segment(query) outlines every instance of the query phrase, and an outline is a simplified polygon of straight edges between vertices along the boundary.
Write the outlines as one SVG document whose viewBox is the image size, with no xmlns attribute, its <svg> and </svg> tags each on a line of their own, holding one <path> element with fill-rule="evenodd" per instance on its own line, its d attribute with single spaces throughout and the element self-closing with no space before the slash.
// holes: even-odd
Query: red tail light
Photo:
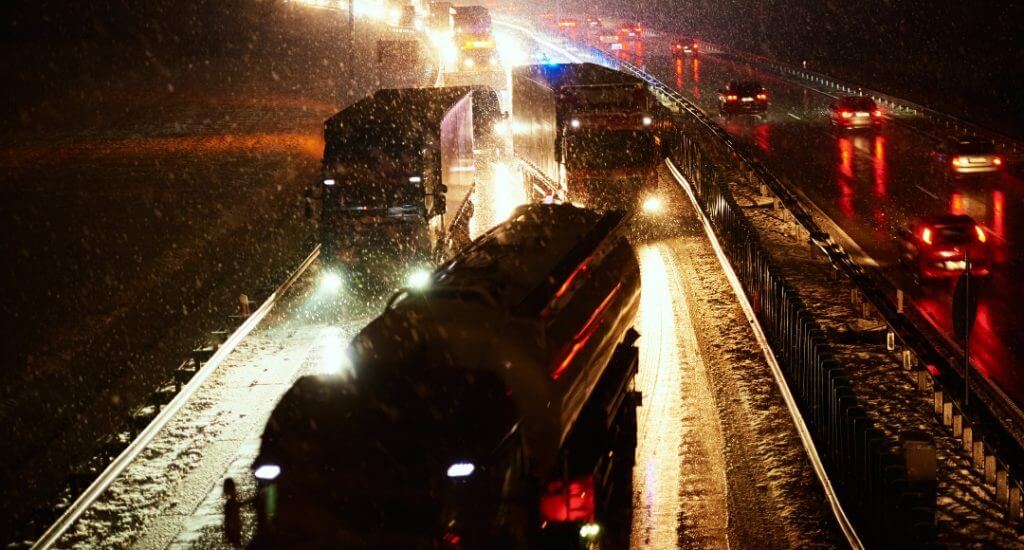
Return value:
<svg viewBox="0 0 1024 550">
<path fill-rule="evenodd" d="M 930 245 L 933 243 L 932 238 L 932 232 L 931 228 L 924 228 L 921 234 L 921 240 L 926 244 Z"/>
<path fill-rule="evenodd" d="M 734 95 L 727 95 L 726 98 L 727 101 L 736 101 L 738 98 L 738 96 Z"/>
<path fill-rule="evenodd" d="M 849 111 L 842 111 L 841 114 L 842 118 L 851 118 L 853 115 L 853 113 Z"/>
<path fill-rule="evenodd" d="M 974 226 L 978 241 L 982 243 L 985 243 L 987 239 L 984 231 L 981 226 Z"/>
<path fill-rule="evenodd" d="M 966 157 L 957 156 L 952 158 L 951 163 L 954 167 L 961 167 L 967 165 L 968 162 Z"/>
<path fill-rule="evenodd" d="M 557 522 L 592 521 L 595 513 L 595 499 L 594 480 L 592 475 L 587 475 L 583 477 L 571 480 L 567 483 L 560 481 L 553 481 L 548 484 L 543 495 L 541 496 L 539 509 L 541 517 L 544 521 Z"/>
<path fill-rule="evenodd" d="M 765 93 L 758 93 L 755 97 L 759 100 L 767 100 L 767 94 Z"/>
<path fill-rule="evenodd" d="M 882 116 L 882 112 L 880 110 L 877 110 L 873 111 L 873 116 L 876 117 L 880 117 Z"/>
<path fill-rule="evenodd" d="M 1000 166 L 1002 165 L 1002 161 L 1001 157 L 995 157 L 992 159 L 992 163 L 996 166 Z"/>
</svg>

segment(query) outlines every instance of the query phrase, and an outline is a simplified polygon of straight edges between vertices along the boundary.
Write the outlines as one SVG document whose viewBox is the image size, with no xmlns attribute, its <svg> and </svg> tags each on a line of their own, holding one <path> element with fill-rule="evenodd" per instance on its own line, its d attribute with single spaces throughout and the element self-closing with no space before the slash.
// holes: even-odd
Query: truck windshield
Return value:
<svg viewBox="0 0 1024 550">
<path fill-rule="evenodd" d="M 359 209 L 379 209 L 401 207 L 421 208 L 424 203 L 423 199 L 424 195 L 421 184 L 409 182 L 383 182 L 359 178 L 345 179 L 338 177 L 337 183 L 332 186 L 325 186 L 325 207 L 334 210 Z"/>
<path fill-rule="evenodd" d="M 614 109 L 618 111 L 640 111 L 646 107 L 641 103 L 644 96 L 641 88 L 630 86 L 614 85 L 612 86 L 584 86 L 574 87 L 566 93 L 573 106 L 573 110 L 599 110 Z"/>
<path fill-rule="evenodd" d="M 620 167 L 633 168 L 651 164 L 654 160 L 655 146 L 653 142 L 653 133 L 649 131 L 620 131 L 616 132 L 582 132 L 567 140 L 568 148 L 566 165 L 571 168 L 598 168 L 607 169 Z"/>
<path fill-rule="evenodd" d="M 491 33 L 491 19 L 489 14 L 485 8 L 479 7 L 465 7 L 463 8 L 457 8 L 454 18 L 455 32 L 461 34 L 488 35 Z"/>
</svg>

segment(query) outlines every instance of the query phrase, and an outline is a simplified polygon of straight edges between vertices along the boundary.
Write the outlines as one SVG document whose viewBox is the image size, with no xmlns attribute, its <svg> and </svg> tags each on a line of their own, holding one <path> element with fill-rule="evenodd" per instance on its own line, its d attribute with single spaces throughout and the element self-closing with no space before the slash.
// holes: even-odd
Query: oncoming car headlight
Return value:
<svg viewBox="0 0 1024 550">
<path fill-rule="evenodd" d="M 473 68 L 475 65 L 475 61 L 471 58 L 466 58 L 463 63 L 466 68 Z"/>
</svg>

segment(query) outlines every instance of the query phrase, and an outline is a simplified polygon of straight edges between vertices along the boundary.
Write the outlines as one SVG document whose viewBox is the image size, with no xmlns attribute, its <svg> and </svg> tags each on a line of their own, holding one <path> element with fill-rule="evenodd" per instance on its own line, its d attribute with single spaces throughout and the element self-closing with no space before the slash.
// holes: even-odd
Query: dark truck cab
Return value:
<svg viewBox="0 0 1024 550">
<path fill-rule="evenodd" d="M 467 89 L 425 88 L 381 90 L 354 104 L 325 122 L 325 148 L 322 168 L 321 255 L 327 277 L 354 290 L 375 293 L 388 292 L 427 271 L 468 241 L 468 223 L 472 213 L 471 197 L 474 191 L 474 178 L 472 90 Z"/>
<path fill-rule="evenodd" d="M 513 141 L 516 155 L 536 188 L 549 188 L 556 197 L 588 207 L 632 209 L 657 192 L 657 165 L 661 159 L 657 130 L 662 121 L 646 83 L 636 77 L 591 63 L 533 65 L 518 67 L 513 70 Z"/>
</svg>

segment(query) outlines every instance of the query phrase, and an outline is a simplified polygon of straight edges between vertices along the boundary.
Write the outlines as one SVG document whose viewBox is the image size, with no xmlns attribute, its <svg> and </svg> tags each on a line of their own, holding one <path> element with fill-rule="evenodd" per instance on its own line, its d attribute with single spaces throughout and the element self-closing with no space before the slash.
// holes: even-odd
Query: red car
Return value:
<svg viewBox="0 0 1024 550">
<path fill-rule="evenodd" d="M 719 100 L 720 114 L 725 117 L 743 114 L 750 114 L 763 117 L 768 111 L 768 92 L 760 83 L 751 81 L 731 81 L 719 93 Z"/>
<path fill-rule="evenodd" d="M 943 214 L 920 219 L 899 233 L 900 253 L 900 261 L 914 272 L 920 279 L 937 279 L 957 277 L 966 269 L 966 257 L 969 252 L 972 274 L 978 276 L 988 276 L 991 271 L 990 253 L 986 234 L 982 226 L 978 225 L 970 216 Z"/>
<path fill-rule="evenodd" d="M 1003 169 L 1003 159 L 997 152 L 993 142 L 967 136 L 961 137 L 950 137 L 942 142 L 931 152 L 932 168 L 934 175 L 957 178 L 965 176 L 984 175 L 997 175 Z"/>
<path fill-rule="evenodd" d="M 694 39 L 683 39 L 673 42 L 671 47 L 673 55 L 677 56 L 684 55 L 697 55 L 699 48 L 698 42 Z"/>
<path fill-rule="evenodd" d="M 837 99 L 828 106 L 829 116 L 832 126 L 842 128 L 873 128 L 881 125 L 883 118 L 883 113 L 869 96 L 847 96 Z"/>
<path fill-rule="evenodd" d="M 633 40 L 640 39 L 643 35 L 643 28 L 640 23 L 630 22 L 623 22 L 618 29 L 618 36 L 620 40 Z"/>
</svg>

